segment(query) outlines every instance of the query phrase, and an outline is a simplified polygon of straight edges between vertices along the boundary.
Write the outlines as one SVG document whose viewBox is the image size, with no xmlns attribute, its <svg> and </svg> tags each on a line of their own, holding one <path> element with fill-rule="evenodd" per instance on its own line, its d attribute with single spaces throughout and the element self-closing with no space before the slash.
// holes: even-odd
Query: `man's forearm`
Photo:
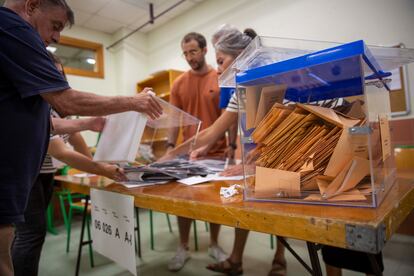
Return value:
<svg viewBox="0 0 414 276">
<path fill-rule="evenodd" d="M 92 93 L 80 92 L 69 88 L 68 90 L 51 93 L 46 93 L 42 95 L 53 107 L 63 117 L 70 115 L 93 116 L 99 116 L 123 112 L 135 109 L 134 102 L 134 97 L 118 96 L 114 96 L 110 97 L 97 95 Z"/>
</svg>

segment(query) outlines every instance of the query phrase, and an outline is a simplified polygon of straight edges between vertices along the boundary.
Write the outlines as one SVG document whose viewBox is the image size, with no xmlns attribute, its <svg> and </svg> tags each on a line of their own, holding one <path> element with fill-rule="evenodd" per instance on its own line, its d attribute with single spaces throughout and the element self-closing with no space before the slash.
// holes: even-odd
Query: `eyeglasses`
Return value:
<svg viewBox="0 0 414 276">
<path fill-rule="evenodd" d="M 197 55 L 201 52 L 201 49 L 191 49 L 193 50 L 189 50 L 188 52 L 183 52 L 182 55 L 184 58 L 190 57 L 193 57 Z"/>
</svg>

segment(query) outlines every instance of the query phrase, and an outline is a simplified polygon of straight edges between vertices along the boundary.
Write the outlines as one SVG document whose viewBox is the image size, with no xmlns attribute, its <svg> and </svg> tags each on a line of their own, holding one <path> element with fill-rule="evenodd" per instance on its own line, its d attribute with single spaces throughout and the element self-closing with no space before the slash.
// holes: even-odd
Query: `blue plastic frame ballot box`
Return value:
<svg viewBox="0 0 414 276">
<path fill-rule="evenodd" d="M 390 70 L 414 61 L 414 50 L 368 46 L 361 40 L 345 44 L 263 37 L 257 37 L 220 78 L 220 86 L 225 87 L 236 87 L 239 111 L 239 124 L 244 172 L 244 200 L 373 207 L 378 207 L 396 180 L 396 171 L 392 145 L 392 132 L 389 127 L 390 113 Z"/>
</svg>

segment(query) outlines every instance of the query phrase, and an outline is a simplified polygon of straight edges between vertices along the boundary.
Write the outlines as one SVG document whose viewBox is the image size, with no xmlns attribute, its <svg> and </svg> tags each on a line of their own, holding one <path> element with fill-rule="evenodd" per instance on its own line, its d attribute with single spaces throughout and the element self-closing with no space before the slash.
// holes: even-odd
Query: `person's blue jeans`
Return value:
<svg viewBox="0 0 414 276">
<path fill-rule="evenodd" d="M 25 219 L 25 223 L 19 223 L 15 225 L 15 237 L 12 249 L 12 256 L 15 276 L 34 276 L 38 275 L 38 268 L 43 244 L 45 239 L 47 227 L 46 222 L 46 211 L 53 192 L 53 178 L 54 174 L 39 174 L 32 188 L 24 215 Z"/>
</svg>

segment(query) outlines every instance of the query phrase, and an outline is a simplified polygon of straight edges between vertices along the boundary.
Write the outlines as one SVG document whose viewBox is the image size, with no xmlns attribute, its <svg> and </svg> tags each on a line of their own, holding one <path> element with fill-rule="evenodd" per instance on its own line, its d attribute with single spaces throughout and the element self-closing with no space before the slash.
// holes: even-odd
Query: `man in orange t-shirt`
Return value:
<svg viewBox="0 0 414 276">
<path fill-rule="evenodd" d="M 218 76 L 216 71 L 206 63 L 205 56 L 207 52 L 206 39 L 200 34 L 192 32 L 185 35 L 181 42 L 182 51 L 185 58 L 191 69 L 180 76 L 174 83 L 171 92 L 170 99 L 170 103 L 190 114 L 202 120 L 201 129 L 205 129 L 212 125 L 217 118 L 221 115 L 221 110 L 219 107 L 219 97 Z M 170 271 L 179 271 L 190 257 L 188 243 L 192 219 L 181 217 L 177 217 L 180 236 L 180 244 L 175 255 L 171 260 L 168 266 Z M 210 223 L 210 239 L 209 254 L 218 261 L 222 261 L 226 259 L 227 255 L 217 244 L 220 225 Z M 226 148 L 226 142 L 224 137 L 208 152 L 208 156 L 219 155 L 223 156 Z M 169 132 L 168 148 L 174 148 L 178 134 L 178 128 Z M 196 128 L 192 127 L 183 127 L 183 134 L 184 141 L 189 139 L 196 134 Z"/>
</svg>

